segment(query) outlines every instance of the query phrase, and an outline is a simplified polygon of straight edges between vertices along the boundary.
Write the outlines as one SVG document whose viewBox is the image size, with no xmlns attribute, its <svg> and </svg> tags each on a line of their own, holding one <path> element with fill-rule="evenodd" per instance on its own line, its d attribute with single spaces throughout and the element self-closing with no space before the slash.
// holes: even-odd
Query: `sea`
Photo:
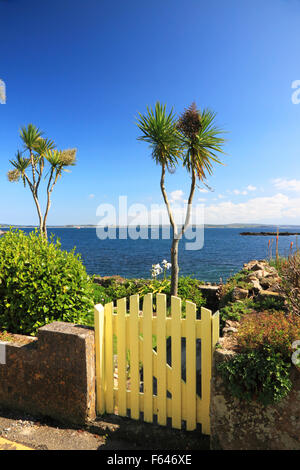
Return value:
<svg viewBox="0 0 300 470">
<path fill-rule="evenodd" d="M 163 239 L 163 228 L 157 229 L 156 239 L 151 238 L 151 232 L 153 238 L 153 229 L 148 228 L 148 239 L 120 239 L 120 229 L 116 229 L 116 239 L 98 239 L 96 227 L 84 228 L 53 228 L 48 228 L 48 234 L 53 233 L 55 238 L 59 238 L 63 249 L 70 251 L 75 247 L 75 252 L 79 253 L 88 273 L 103 276 L 119 275 L 128 278 L 151 278 L 151 269 L 153 264 L 161 263 L 164 259 L 170 262 L 171 239 Z M 269 257 L 275 257 L 275 250 L 276 236 L 243 236 L 239 234 L 246 231 L 257 232 L 265 231 L 276 232 L 277 227 L 265 226 L 252 228 L 243 226 L 243 228 L 205 228 L 202 234 L 203 246 L 195 250 L 187 249 L 186 243 L 191 243 L 192 229 L 187 234 L 179 243 L 179 259 L 180 275 L 189 275 L 205 282 L 218 283 L 220 279 L 224 281 L 242 269 L 244 263 L 254 259 L 265 259 Z M 291 251 L 291 242 L 293 242 L 292 248 L 294 252 L 299 241 L 300 248 L 300 237 L 292 236 L 280 236 L 279 241 L 279 254 L 286 257 Z M 300 225 L 291 227 L 280 227 L 279 231 L 300 232 Z M 24 232 L 30 232 L 31 228 L 23 228 Z M 267 247 L 270 239 L 271 249 Z"/>
</svg>

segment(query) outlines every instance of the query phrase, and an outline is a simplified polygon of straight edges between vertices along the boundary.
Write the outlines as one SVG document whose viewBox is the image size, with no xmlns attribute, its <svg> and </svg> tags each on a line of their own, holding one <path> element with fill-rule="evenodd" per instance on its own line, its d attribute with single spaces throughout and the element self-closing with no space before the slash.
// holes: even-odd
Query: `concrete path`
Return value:
<svg viewBox="0 0 300 470">
<path fill-rule="evenodd" d="M 176 430 L 169 427 L 164 427 L 120 417 L 116 415 L 108 415 L 102 416 L 85 426 L 79 427 L 65 426 L 50 419 L 33 417 L 24 413 L 0 409 L 0 447 L 5 445 L 5 450 L 11 448 L 16 443 L 37 450 L 123 450 L 198 450 L 209 450 L 209 437 L 202 435 L 200 431 L 189 432 Z"/>
<path fill-rule="evenodd" d="M 3 450 L 33 450 L 35 449 L 30 448 L 16 442 L 10 441 L 6 439 L 0 437 L 0 451 Z"/>
<path fill-rule="evenodd" d="M 60 425 L 49 420 L 40 421 L 33 417 L 19 413 L 0 410 L 0 450 L 23 450 L 24 447 L 34 450 L 118 450 L 140 450 L 141 448 L 125 440 L 111 438 L 107 435 L 99 435 L 84 429 L 78 429 L 66 426 Z"/>
</svg>

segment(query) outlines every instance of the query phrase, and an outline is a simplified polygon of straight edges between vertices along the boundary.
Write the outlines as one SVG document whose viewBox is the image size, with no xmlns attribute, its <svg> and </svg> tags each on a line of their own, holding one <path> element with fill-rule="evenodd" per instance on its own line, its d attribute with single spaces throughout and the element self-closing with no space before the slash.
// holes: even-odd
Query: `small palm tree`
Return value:
<svg viewBox="0 0 300 470">
<path fill-rule="evenodd" d="M 9 181 L 13 182 L 17 182 L 21 179 L 23 181 L 24 187 L 28 186 L 32 194 L 38 214 L 40 234 L 47 239 L 47 232 L 46 223 L 51 203 L 51 194 L 57 182 L 63 171 L 68 171 L 65 167 L 75 165 L 76 153 L 76 149 L 71 149 L 60 151 L 55 149 L 56 145 L 53 141 L 42 137 L 43 133 L 31 123 L 26 127 L 21 127 L 20 134 L 24 146 L 23 151 L 18 151 L 15 159 L 10 161 L 13 167 L 7 174 Z M 46 208 L 43 216 L 39 195 L 39 189 L 46 163 L 50 164 L 49 170 L 45 177 L 48 178 L 46 189 Z M 23 156 L 24 152 L 28 152 L 28 156 Z"/>
<path fill-rule="evenodd" d="M 223 153 L 222 148 L 225 141 L 220 135 L 224 132 L 214 124 L 215 114 L 209 110 L 198 111 L 194 102 L 177 121 L 172 109 L 168 115 L 165 107 L 158 102 L 155 106 L 155 111 L 148 107 L 145 115 L 139 114 L 137 125 L 143 134 L 137 139 L 149 143 L 152 150 L 152 158 L 162 167 L 160 186 L 173 232 L 171 255 L 172 270 L 171 277 L 171 295 L 177 296 L 178 288 L 178 275 L 179 271 L 178 260 L 178 245 L 190 222 L 192 203 L 195 191 L 197 179 L 203 182 L 208 175 L 212 174 L 212 162 L 221 163 L 218 157 L 218 153 Z M 175 222 L 165 188 L 165 169 L 173 170 L 178 164 L 180 158 L 184 166 L 191 175 L 191 184 L 187 210 L 184 224 L 179 231 Z"/>
</svg>

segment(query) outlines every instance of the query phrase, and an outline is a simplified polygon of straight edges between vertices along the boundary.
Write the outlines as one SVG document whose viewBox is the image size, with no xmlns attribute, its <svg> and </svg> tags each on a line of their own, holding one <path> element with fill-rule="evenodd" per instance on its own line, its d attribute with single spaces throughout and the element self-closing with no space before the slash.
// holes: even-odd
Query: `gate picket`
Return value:
<svg viewBox="0 0 300 470">
<path fill-rule="evenodd" d="M 187 301 L 186 304 L 186 391 L 187 389 L 186 397 L 187 421 L 186 427 L 188 431 L 196 429 L 196 415 L 197 417 L 196 408 L 196 305 L 192 303 Z"/>
<path fill-rule="evenodd" d="M 138 325 L 139 303 L 139 295 L 135 295 L 130 297 L 130 384 L 131 382 L 130 400 L 131 418 L 135 419 L 139 419 L 140 410 L 139 405 L 140 378 L 139 371 L 139 329 Z"/>
<path fill-rule="evenodd" d="M 163 294 L 157 294 L 157 395 L 158 417 L 158 424 L 163 425 L 167 425 L 167 378 L 166 365 L 167 361 L 166 354 L 166 296 Z"/>
<path fill-rule="evenodd" d="M 106 413 L 114 413 L 114 364 L 113 341 L 113 302 L 105 305 L 104 309 L 105 321 L 105 395 Z"/>
<path fill-rule="evenodd" d="M 152 347 L 152 321 L 153 311 L 152 298 L 152 294 L 146 294 L 144 298 L 143 311 L 143 374 L 144 388 L 143 386 L 144 394 L 144 420 L 147 422 L 153 422 L 153 370 Z"/>
<path fill-rule="evenodd" d="M 123 416 L 127 416 L 127 406 L 126 401 L 127 396 L 126 391 L 126 325 L 125 321 L 126 309 L 126 298 L 117 300 L 117 350 L 118 378 L 118 411 L 119 415 Z"/>
<path fill-rule="evenodd" d="M 182 406 L 181 401 L 181 299 L 177 297 L 172 296 L 171 299 L 172 324 L 171 333 L 171 356 L 172 378 L 172 427 L 177 429 L 181 429 L 181 410 Z"/>
</svg>

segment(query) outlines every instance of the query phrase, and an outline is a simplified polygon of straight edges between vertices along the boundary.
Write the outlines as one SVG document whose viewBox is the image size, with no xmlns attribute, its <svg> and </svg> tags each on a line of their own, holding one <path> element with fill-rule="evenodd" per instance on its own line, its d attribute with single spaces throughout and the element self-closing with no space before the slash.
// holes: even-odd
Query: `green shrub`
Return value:
<svg viewBox="0 0 300 470">
<path fill-rule="evenodd" d="M 269 347 L 265 346 L 262 350 L 255 350 L 237 354 L 233 356 L 230 360 L 218 364 L 217 368 L 223 378 L 224 382 L 231 394 L 241 400 L 249 401 L 256 400 L 266 405 L 278 402 L 288 394 L 292 387 L 292 384 L 289 375 L 290 363 L 284 360 L 280 353 L 275 352 Z"/>
<path fill-rule="evenodd" d="M 199 309 L 206 304 L 205 298 L 203 297 L 201 292 L 199 289 L 199 284 L 202 284 L 196 279 L 192 278 L 189 276 L 183 276 L 179 278 L 178 287 L 178 296 L 182 298 L 184 301 L 188 300 L 196 304 L 198 310 Z"/>
<path fill-rule="evenodd" d="M 279 352 L 287 360 L 289 360 L 292 353 L 292 343 L 300 338 L 300 317 L 291 314 L 286 315 L 282 312 L 273 313 L 271 312 L 262 312 L 258 313 L 253 313 L 244 317 L 242 320 L 236 336 L 237 338 L 238 344 L 243 351 L 248 351 L 254 349 L 263 349 L 267 343 L 275 352 Z"/>
<path fill-rule="evenodd" d="M 260 299 L 253 304 L 253 308 L 258 311 L 262 311 L 266 310 L 271 311 L 275 313 L 284 309 L 284 300 L 281 298 L 269 297 L 268 297 Z"/>
<path fill-rule="evenodd" d="M 121 283 L 119 281 L 113 280 L 106 286 L 95 284 L 94 287 L 94 297 L 95 303 L 108 303 L 124 297 L 128 298 L 132 295 L 136 294 L 140 295 L 141 302 L 140 306 L 142 307 L 142 299 L 147 293 L 151 293 L 155 295 L 158 293 L 163 293 L 167 295 L 167 305 L 170 306 L 170 293 L 171 289 L 170 284 L 170 279 L 156 279 L 150 280 L 141 279 L 137 280 L 127 280 Z M 205 301 L 199 288 L 200 281 L 199 281 L 188 276 L 184 277 L 180 277 L 178 284 L 178 295 L 183 301 L 183 310 L 184 312 L 186 299 L 195 303 L 198 309 L 205 305 Z"/>
<path fill-rule="evenodd" d="M 220 314 L 220 327 L 221 329 L 225 326 L 226 320 L 236 321 L 240 321 L 244 315 L 252 313 L 254 308 L 255 304 L 252 299 L 246 299 L 242 301 L 230 302 L 224 307 L 219 310 Z"/>
<path fill-rule="evenodd" d="M 36 232 L 32 232 L 28 235 L 21 231 L 12 230 L 0 239 L 0 329 L 13 333 L 34 334 L 40 326 L 50 323 L 56 320 L 85 324 L 90 323 L 93 313 L 93 290 L 92 283 L 78 255 L 73 252 L 62 251 L 60 242 L 53 239 L 49 242 L 44 239 Z"/>
</svg>

